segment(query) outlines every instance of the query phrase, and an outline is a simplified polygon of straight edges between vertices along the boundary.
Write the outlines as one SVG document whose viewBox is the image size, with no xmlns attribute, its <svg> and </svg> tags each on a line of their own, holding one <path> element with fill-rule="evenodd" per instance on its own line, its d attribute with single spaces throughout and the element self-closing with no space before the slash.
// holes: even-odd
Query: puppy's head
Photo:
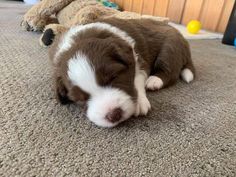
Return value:
<svg viewBox="0 0 236 177">
<path fill-rule="evenodd" d="M 107 127 L 112 127 L 129 118 L 134 114 L 136 105 L 136 90 L 134 85 L 135 69 L 135 58 L 133 54 L 133 49 L 125 42 L 120 39 L 109 38 L 101 39 L 85 39 L 79 42 L 74 48 L 67 51 L 60 59 L 60 63 L 57 67 L 58 75 L 56 81 L 58 98 L 62 104 L 81 101 L 87 102 L 88 107 L 87 112 L 87 117 L 98 126 Z"/>
</svg>

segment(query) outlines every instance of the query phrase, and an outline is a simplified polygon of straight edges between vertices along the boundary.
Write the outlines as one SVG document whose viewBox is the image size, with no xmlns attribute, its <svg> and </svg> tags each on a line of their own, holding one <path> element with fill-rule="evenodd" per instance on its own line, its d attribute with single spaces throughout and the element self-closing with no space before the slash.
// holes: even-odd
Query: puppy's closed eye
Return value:
<svg viewBox="0 0 236 177">
<path fill-rule="evenodd" d="M 120 58 L 121 57 L 117 55 L 115 56 L 113 55 L 108 63 L 104 64 L 103 64 L 96 70 L 97 74 L 96 73 L 97 80 L 100 85 L 105 86 L 109 85 L 118 77 L 120 73 L 128 69 L 128 65 Z"/>
<path fill-rule="evenodd" d="M 112 53 L 114 54 L 111 56 L 114 61 L 120 64 L 121 64 L 126 67 L 130 67 L 129 66 L 125 58 L 123 58 L 120 54 L 116 53 Z"/>
</svg>

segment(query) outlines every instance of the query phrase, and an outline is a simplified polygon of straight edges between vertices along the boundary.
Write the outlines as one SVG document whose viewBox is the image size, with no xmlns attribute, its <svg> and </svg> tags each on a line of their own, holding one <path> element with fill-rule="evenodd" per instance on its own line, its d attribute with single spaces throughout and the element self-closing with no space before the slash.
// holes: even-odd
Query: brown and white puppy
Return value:
<svg viewBox="0 0 236 177">
<path fill-rule="evenodd" d="M 74 26 L 63 34 L 56 36 L 52 45 L 49 50 L 50 58 L 54 66 L 55 70 L 56 85 L 58 98 L 62 104 L 82 101 L 87 102 L 87 117 L 95 124 L 102 127 L 113 127 L 132 116 L 146 115 L 151 107 L 149 101 L 146 96 L 146 89 L 151 90 L 157 90 L 175 83 L 181 75 L 184 81 L 188 83 L 194 79 L 194 69 L 188 43 L 179 32 L 170 26 L 163 23 L 146 19 L 138 20 L 123 20 L 122 19 L 106 19 L 82 26 Z"/>
</svg>

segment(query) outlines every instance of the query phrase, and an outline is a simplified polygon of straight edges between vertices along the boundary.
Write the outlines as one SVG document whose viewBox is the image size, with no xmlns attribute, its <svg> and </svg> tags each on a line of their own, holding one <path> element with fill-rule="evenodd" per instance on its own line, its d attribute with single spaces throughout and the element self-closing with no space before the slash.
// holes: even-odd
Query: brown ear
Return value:
<svg viewBox="0 0 236 177">
<path fill-rule="evenodd" d="M 133 62 L 134 64 L 134 60 L 133 49 L 131 47 L 126 44 L 124 46 L 124 43 L 119 42 L 115 41 L 117 42 L 113 42 L 112 45 L 113 49 L 112 56 L 115 60 L 124 65 L 128 66 L 132 64 Z"/>
<path fill-rule="evenodd" d="M 69 104 L 74 102 L 73 101 L 69 99 L 68 95 L 68 91 L 63 83 L 61 76 L 60 78 L 59 76 L 56 80 L 56 96 L 58 101 L 63 105 Z"/>
</svg>

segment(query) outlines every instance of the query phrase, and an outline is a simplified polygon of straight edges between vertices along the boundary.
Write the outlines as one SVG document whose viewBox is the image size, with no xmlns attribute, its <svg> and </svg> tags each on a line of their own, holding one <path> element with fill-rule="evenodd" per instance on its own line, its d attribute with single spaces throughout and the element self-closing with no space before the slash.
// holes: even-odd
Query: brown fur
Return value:
<svg viewBox="0 0 236 177">
<path fill-rule="evenodd" d="M 176 29 L 164 23 L 151 20 L 147 19 L 135 20 L 137 19 L 127 20 L 123 20 L 111 18 L 107 19 L 99 20 L 99 22 L 103 22 L 108 23 L 128 33 L 128 35 L 135 39 L 136 43 L 135 50 L 138 54 L 142 69 L 146 71 L 148 75 L 155 75 L 161 78 L 164 82 L 164 86 L 168 86 L 174 84 L 179 77 L 180 73 L 183 68 L 189 68 L 194 74 L 194 68 L 192 63 L 190 50 L 188 42 L 184 38 Z"/>
</svg>

